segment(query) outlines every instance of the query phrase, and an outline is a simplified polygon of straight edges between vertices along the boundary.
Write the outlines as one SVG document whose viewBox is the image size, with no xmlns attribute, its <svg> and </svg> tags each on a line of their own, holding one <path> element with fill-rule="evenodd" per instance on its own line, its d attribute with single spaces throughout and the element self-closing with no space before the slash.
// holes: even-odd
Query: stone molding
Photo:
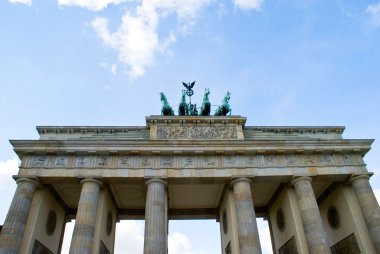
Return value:
<svg viewBox="0 0 380 254">
<path fill-rule="evenodd" d="M 67 155 L 26 156 L 23 161 L 22 168 L 41 168 L 68 169 L 72 168 L 77 169 L 83 168 L 110 169 L 181 169 L 224 168 L 255 168 L 310 167 L 347 166 L 365 166 L 361 155 L 357 154 L 323 154 L 319 155 L 237 155 L 233 156 L 221 155 L 207 156 L 209 155 L 195 155 L 191 156 L 184 155 L 164 156 L 156 155 L 148 156 L 136 155 L 120 156 L 112 155 L 96 156 Z"/>
</svg>

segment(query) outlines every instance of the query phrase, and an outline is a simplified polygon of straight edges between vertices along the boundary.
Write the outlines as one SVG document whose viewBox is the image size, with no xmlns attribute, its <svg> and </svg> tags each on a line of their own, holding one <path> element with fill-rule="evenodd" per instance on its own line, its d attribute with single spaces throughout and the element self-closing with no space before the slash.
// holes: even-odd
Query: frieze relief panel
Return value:
<svg viewBox="0 0 380 254">
<path fill-rule="evenodd" d="M 133 168 L 142 169 L 146 168 L 157 169 L 189 169 L 212 168 L 265 168 L 288 167 L 307 167 L 314 166 L 318 167 L 331 166 L 359 166 L 364 165 L 362 158 L 359 154 L 336 154 L 326 155 L 262 155 L 230 156 L 217 155 L 211 156 L 185 156 L 137 156 L 133 155 L 129 156 L 73 156 L 28 156 L 23 160 L 22 167 L 31 168 L 100 168 L 109 169 L 116 168 L 135 169 Z"/>
<path fill-rule="evenodd" d="M 157 126 L 157 139 L 236 139 L 238 138 L 236 126 L 231 126 L 233 127 L 227 126 Z"/>
<path fill-rule="evenodd" d="M 69 157 L 62 156 L 58 156 L 54 158 L 54 162 L 53 163 L 54 167 L 60 168 L 63 167 L 68 167 L 69 165 Z"/>
<path fill-rule="evenodd" d="M 219 168 L 223 167 L 220 162 L 217 156 L 203 156 L 205 157 L 201 157 L 201 163 L 202 161 L 201 167 L 204 168 Z"/>
</svg>

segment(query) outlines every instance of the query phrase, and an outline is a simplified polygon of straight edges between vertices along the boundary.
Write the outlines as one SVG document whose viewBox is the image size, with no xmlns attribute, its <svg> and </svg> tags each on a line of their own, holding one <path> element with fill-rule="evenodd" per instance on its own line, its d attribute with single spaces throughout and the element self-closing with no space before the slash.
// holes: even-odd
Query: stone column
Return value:
<svg viewBox="0 0 380 254">
<path fill-rule="evenodd" d="M 82 187 L 78 208 L 76 216 L 76 220 L 72 237 L 70 248 L 70 254 L 91 254 L 92 252 L 94 233 L 95 231 L 96 217 L 98 202 L 99 192 L 102 185 L 102 182 L 98 180 L 90 178 L 88 178 L 81 181 Z"/>
<path fill-rule="evenodd" d="M 167 254 L 167 202 L 166 181 L 159 179 L 151 179 L 146 182 L 147 190 L 146 200 L 145 215 L 145 227 L 144 250 L 144 254 Z"/>
<path fill-rule="evenodd" d="M 32 202 L 33 195 L 35 190 L 38 185 L 38 182 L 32 179 L 28 178 L 20 178 L 16 180 L 17 184 L 17 188 L 15 193 L 9 210 L 3 226 L 2 231 L 0 235 L 0 254 L 17 254 L 23 238 L 24 232 Z"/>
<path fill-rule="evenodd" d="M 380 253 L 380 208 L 372 189 L 369 182 L 369 174 L 361 174 L 359 175 L 353 175 L 350 180 L 358 201 L 366 224 L 369 231 L 377 253 Z"/>
<path fill-rule="evenodd" d="M 252 198 L 251 189 L 251 180 L 244 178 L 239 178 L 231 182 L 231 186 L 233 187 L 236 211 L 238 233 L 239 245 L 240 254 L 257 254 L 262 253 L 260 243 L 255 213 L 254 206 Z"/>
<path fill-rule="evenodd" d="M 292 185 L 294 186 L 300 209 L 301 217 L 305 233 L 307 243 L 310 254 L 331 253 L 327 239 L 326 234 L 324 230 L 322 220 L 312 187 L 311 183 L 312 179 L 306 176 L 301 176 L 299 177 L 294 177 L 292 181 Z"/>
</svg>

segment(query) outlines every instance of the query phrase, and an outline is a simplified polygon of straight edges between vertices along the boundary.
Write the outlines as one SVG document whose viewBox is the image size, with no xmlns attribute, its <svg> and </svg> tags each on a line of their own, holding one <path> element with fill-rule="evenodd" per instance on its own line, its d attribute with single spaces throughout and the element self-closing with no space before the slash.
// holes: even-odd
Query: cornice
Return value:
<svg viewBox="0 0 380 254">
<path fill-rule="evenodd" d="M 16 153 L 21 157 L 26 154 L 291 154 L 289 153 L 304 154 L 335 153 L 359 153 L 364 156 L 370 150 L 373 139 L 345 139 L 343 140 L 258 140 L 200 141 L 189 140 L 179 141 L 174 141 L 154 140 L 148 141 L 144 140 L 140 141 L 122 140 L 10 140 Z"/>
</svg>

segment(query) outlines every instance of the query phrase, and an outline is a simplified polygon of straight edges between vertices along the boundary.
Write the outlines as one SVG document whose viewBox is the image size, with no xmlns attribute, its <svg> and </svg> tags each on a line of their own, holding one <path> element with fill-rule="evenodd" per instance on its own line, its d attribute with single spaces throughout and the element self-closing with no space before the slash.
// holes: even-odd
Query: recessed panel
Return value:
<svg viewBox="0 0 380 254">
<path fill-rule="evenodd" d="M 190 208 L 217 208 L 223 189 L 224 185 L 216 184 L 201 184 L 197 185 L 193 184 L 185 185 L 176 185 L 172 184 L 174 185 L 169 185 L 169 208 L 175 209 L 179 208 L 183 209 Z"/>
<path fill-rule="evenodd" d="M 141 209 L 145 207 L 145 185 L 143 184 L 136 185 L 130 184 L 115 184 L 111 186 L 112 191 L 117 202 L 119 207 L 123 209 L 129 208 L 136 209 Z"/>
</svg>

